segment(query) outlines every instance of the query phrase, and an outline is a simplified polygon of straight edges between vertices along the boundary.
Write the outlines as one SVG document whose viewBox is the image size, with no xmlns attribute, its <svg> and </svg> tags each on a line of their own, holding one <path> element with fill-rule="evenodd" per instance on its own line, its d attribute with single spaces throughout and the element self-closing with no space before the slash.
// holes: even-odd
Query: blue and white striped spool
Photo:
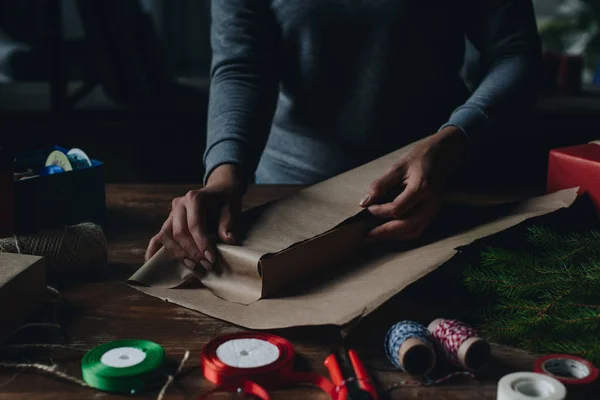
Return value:
<svg viewBox="0 0 600 400">
<path fill-rule="evenodd" d="M 426 326 L 414 321 L 404 320 L 393 325 L 387 332 L 384 343 L 385 353 L 390 362 L 396 367 L 406 372 L 411 372 L 411 368 L 407 368 L 403 365 L 399 354 L 401 346 L 409 339 L 413 338 L 419 340 L 425 346 L 430 349 L 431 360 L 422 360 L 425 362 L 421 371 L 413 371 L 417 373 L 421 372 L 424 374 L 429 372 L 433 367 L 435 362 L 434 341 L 432 336 Z M 427 365 L 428 361 L 431 365 Z"/>
</svg>

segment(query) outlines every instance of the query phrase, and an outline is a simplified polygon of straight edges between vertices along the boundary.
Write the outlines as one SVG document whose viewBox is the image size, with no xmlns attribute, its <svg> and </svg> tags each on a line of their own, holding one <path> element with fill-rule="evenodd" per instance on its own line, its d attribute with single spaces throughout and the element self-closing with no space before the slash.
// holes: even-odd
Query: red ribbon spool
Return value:
<svg viewBox="0 0 600 400">
<path fill-rule="evenodd" d="M 328 394 L 332 399 L 336 398 L 334 385 L 326 378 L 314 373 L 293 371 L 294 361 L 294 351 L 290 342 L 278 336 L 265 333 L 247 333 L 241 332 L 221 336 L 211 341 L 204 347 L 201 357 L 202 370 L 206 379 L 217 385 L 216 388 L 200 396 L 199 400 L 207 398 L 210 394 L 220 391 L 234 392 L 239 391 L 252 395 L 264 400 L 270 400 L 268 389 L 277 389 L 296 384 L 311 384 L 319 387 Z M 256 339 L 268 342 L 277 347 L 279 354 L 278 358 L 273 362 L 263 366 L 246 368 L 232 367 L 221 360 L 216 353 L 219 346 L 229 341 L 237 339 Z"/>
<path fill-rule="evenodd" d="M 539 358 L 535 361 L 533 371 L 537 373 L 548 375 L 556 379 L 566 385 L 583 385 L 592 383 L 599 377 L 599 370 L 590 362 L 582 358 L 564 354 L 551 354 Z"/>
</svg>

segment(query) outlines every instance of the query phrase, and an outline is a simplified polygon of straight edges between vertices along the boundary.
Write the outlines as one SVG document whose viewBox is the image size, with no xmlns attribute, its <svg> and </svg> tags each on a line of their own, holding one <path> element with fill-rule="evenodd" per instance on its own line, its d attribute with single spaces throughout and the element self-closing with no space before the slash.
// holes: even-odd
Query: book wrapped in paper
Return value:
<svg viewBox="0 0 600 400">
<path fill-rule="evenodd" d="M 236 235 L 242 244 L 238 246 L 218 244 L 219 259 L 213 271 L 201 274 L 188 270 L 162 248 L 129 279 L 130 284 L 140 291 L 236 324 L 255 329 L 270 329 L 306 325 L 343 325 L 358 317 L 369 313 L 407 286 L 435 269 L 454 255 L 457 248 L 515 225 L 527 219 L 570 206 L 576 196 L 576 190 L 569 190 L 550 195 L 491 208 L 447 205 L 428 235 L 418 242 L 369 247 L 363 244 L 364 235 L 371 222 L 369 213 L 359 207 L 358 203 L 372 182 L 409 148 L 403 148 L 362 166 L 300 191 L 289 197 L 245 212 L 237 225 Z M 200 281 L 201 285 L 182 285 L 193 279 Z"/>
</svg>

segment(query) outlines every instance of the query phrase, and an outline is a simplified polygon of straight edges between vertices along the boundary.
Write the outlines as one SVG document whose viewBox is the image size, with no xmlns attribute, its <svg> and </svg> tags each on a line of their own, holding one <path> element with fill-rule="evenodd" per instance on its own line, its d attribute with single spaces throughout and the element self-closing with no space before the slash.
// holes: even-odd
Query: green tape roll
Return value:
<svg viewBox="0 0 600 400">
<path fill-rule="evenodd" d="M 134 394 L 141 392 L 149 386 L 156 383 L 156 378 L 161 374 L 165 358 L 165 351 L 161 346 L 153 342 L 144 340 L 118 340 L 98 346 L 86 353 L 82 360 L 82 375 L 85 382 L 91 386 L 100 390 L 110 392 Z"/>
</svg>

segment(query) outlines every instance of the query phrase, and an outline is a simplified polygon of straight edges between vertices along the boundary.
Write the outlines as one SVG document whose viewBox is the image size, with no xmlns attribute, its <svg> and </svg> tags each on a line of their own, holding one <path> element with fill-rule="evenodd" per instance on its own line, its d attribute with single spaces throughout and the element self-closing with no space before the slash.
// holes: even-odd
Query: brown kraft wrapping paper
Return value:
<svg viewBox="0 0 600 400">
<path fill-rule="evenodd" d="M 414 245 L 400 244 L 370 247 L 363 245 L 363 237 L 371 222 L 368 214 L 357 205 L 370 185 L 408 150 L 409 146 L 298 192 L 289 197 L 245 212 L 236 225 L 236 236 L 242 245 L 217 244 L 218 259 L 213 271 L 206 273 L 193 273 L 162 248 L 128 280 L 131 286 L 145 293 L 238 325 L 253 329 L 270 329 L 309 325 L 343 325 L 372 311 L 407 286 L 429 273 L 448 260 L 456 253 L 455 249 L 518 224 L 529 218 L 546 214 L 571 205 L 577 196 L 576 188 L 505 205 L 500 211 L 481 219 L 483 207 L 446 207 L 446 214 L 455 216 L 463 210 L 464 221 L 474 214 L 473 223 L 444 223 L 444 212 L 429 230 L 437 233 Z"/>
</svg>

